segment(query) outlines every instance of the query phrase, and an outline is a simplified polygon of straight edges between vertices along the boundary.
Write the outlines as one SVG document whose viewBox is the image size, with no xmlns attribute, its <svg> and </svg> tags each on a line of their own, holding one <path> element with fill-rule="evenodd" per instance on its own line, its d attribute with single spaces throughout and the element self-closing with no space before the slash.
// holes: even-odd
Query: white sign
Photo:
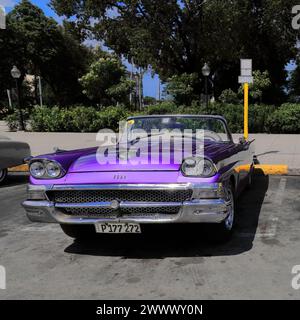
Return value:
<svg viewBox="0 0 300 320">
<path fill-rule="evenodd" d="M 240 84 L 247 83 L 253 83 L 254 80 L 252 76 L 239 76 L 238 81 Z"/>
<path fill-rule="evenodd" d="M 239 78 L 239 83 L 253 83 L 252 70 L 252 59 L 241 59 L 241 75 Z"/>
</svg>

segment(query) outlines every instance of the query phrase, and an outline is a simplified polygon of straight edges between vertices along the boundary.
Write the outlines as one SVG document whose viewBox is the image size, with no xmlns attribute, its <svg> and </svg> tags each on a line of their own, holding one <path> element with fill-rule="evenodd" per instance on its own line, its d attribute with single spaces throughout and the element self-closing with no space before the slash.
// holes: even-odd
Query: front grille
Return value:
<svg viewBox="0 0 300 320">
<path fill-rule="evenodd" d="M 113 189 L 99 190 L 56 190 L 48 191 L 47 194 L 50 200 L 56 203 L 79 203 L 102 202 L 110 202 L 114 200 L 130 202 L 164 202 L 178 202 L 179 206 L 145 207 L 118 208 L 118 209 L 98 207 L 99 208 L 71 208 L 73 207 L 63 209 L 64 213 L 68 215 L 77 216 L 89 217 L 116 218 L 119 216 L 144 217 L 154 216 L 158 214 L 177 214 L 180 209 L 181 203 L 187 200 L 191 200 L 193 190 L 135 190 Z"/>
<path fill-rule="evenodd" d="M 135 202 L 182 202 L 188 200 L 192 197 L 192 190 L 123 190 L 119 190 L 62 190 L 48 191 L 47 194 L 50 200 L 56 203 L 74 203 L 97 202 L 110 202 L 113 200 Z"/>
<path fill-rule="evenodd" d="M 101 215 L 104 218 L 115 218 L 118 216 L 118 212 L 116 210 L 109 208 L 67 208 L 63 209 L 64 213 L 68 215 L 79 216 L 84 216 L 89 217 Z"/>
<path fill-rule="evenodd" d="M 151 207 L 143 208 L 124 208 L 116 210 L 109 208 L 65 208 L 64 210 L 65 214 L 75 216 L 93 217 L 101 215 L 102 218 L 116 218 L 119 216 L 143 217 L 154 216 L 158 214 L 177 214 L 180 208 L 179 206 L 177 207 L 171 207 L 155 208 Z"/>
</svg>

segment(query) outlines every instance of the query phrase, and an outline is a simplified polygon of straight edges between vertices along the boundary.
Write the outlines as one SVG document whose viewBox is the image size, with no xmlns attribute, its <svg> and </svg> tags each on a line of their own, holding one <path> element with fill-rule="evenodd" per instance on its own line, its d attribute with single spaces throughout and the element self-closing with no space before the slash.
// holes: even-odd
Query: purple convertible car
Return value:
<svg viewBox="0 0 300 320">
<path fill-rule="evenodd" d="M 99 133 L 101 142 L 99 147 L 69 151 L 58 150 L 54 153 L 35 157 L 30 160 L 30 180 L 27 199 L 23 204 L 29 219 L 37 222 L 58 223 L 67 235 L 78 239 L 97 233 L 141 233 L 148 224 L 193 224 L 204 223 L 212 226 L 217 239 L 228 239 L 232 234 L 235 223 L 235 205 L 237 197 L 246 186 L 250 184 L 253 170 L 253 144 L 241 138 L 238 143 L 234 142 L 224 118 L 220 116 L 194 115 L 160 115 L 158 116 L 140 116 L 128 118 L 125 127 L 114 141 L 112 132 L 109 136 Z"/>
</svg>

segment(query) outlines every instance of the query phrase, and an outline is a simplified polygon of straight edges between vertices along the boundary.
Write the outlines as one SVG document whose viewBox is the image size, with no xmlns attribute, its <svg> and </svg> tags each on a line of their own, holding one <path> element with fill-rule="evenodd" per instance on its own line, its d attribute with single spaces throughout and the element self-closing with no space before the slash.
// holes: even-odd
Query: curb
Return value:
<svg viewBox="0 0 300 320">
<path fill-rule="evenodd" d="M 280 164 L 276 165 L 270 164 L 272 165 L 254 165 L 255 173 L 258 173 L 256 174 L 262 173 L 266 175 L 283 175 L 296 176 L 300 176 L 300 167 L 299 169 L 295 168 L 291 169 L 286 165 Z M 11 168 L 8 169 L 9 172 L 29 172 L 27 163 L 19 166 Z"/>
<path fill-rule="evenodd" d="M 29 170 L 28 165 L 26 164 L 22 164 L 24 165 L 21 165 L 14 167 L 8 169 L 9 172 L 28 172 Z"/>
<path fill-rule="evenodd" d="M 289 175 L 289 169 L 287 165 L 280 164 L 276 165 L 270 164 L 272 165 L 262 164 L 260 165 L 256 165 L 255 164 L 254 169 L 256 172 L 260 172 L 266 175 Z"/>
</svg>

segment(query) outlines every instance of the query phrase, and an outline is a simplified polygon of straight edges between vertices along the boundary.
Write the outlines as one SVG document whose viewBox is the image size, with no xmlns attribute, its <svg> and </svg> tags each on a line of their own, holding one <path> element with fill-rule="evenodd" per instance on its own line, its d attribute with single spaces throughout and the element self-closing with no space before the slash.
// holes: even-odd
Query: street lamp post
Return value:
<svg viewBox="0 0 300 320">
<path fill-rule="evenodd" d="M 202 69 L 202 73 L 205 78 L 205 92 L 206 106 L 208 110 L 209 99 L 208 98 L 208 76 L 209 76 L 211 71 L 209 65 L 206 63 L 205 63 Z"/>
<path fill-rule="evenodd" d="M 18 80 L 21 76 L 21 73 L 19 69 L 15 66 L 14 65 L 11 71 L 11 75 L 15 80 L 16 85 L 17 101 L 19 113 L 19 130 L 25 131 L 25 127 L 24 123 L 23 118 L 21 107 L 20 98 L 20 94 Z"/>
</svg>

